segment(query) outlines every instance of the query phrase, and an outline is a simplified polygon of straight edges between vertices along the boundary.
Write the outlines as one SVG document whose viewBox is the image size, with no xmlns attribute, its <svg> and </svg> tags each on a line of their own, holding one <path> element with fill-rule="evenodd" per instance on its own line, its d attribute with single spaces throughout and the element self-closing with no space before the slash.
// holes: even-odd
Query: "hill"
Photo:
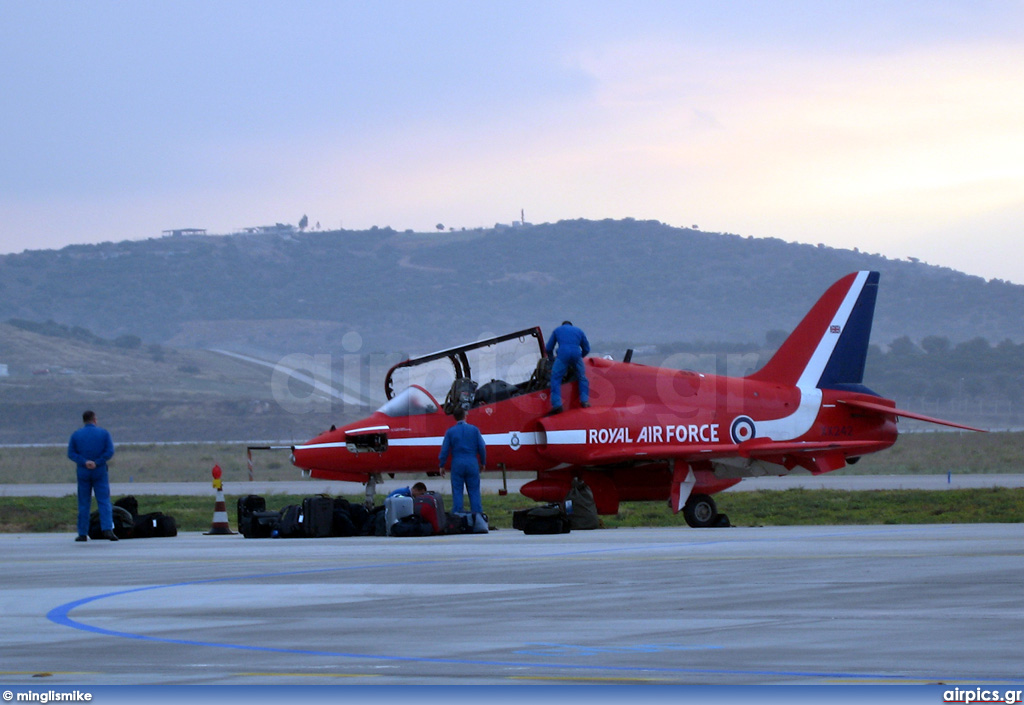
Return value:
<svg viewBox="0 0 1024 705">
<path fill-rule="evenodd" d="M 770 330 L 791 330 L 828 284 L 849 271 L 874 268 L 883 274 L 872 340 L 883 345 L 902 335 L 917 340 L 937 334 L 954 342 L 976 338 L 1024 342 L 1024 286 L 985 280 L 948 269 L 852 251 L 669 227 L 655 221 L 567 221 L 551 224 L 458 232 L 400 233 L 389 228 L 351 231 L 169 237 L 0 256 L 0 321 L 14 318 L 84 327 L 107 339 L 133 334 L 150 343 L 268 353 L 423 352 L 482 336 L 540 324 L 546 331 L 567 317 L 585 327 L 593 342 L 638 345 L 672 342 L 717 341 L 761 344 Z"/>
<path fill-rule="evenodd" d="M 1024 287 L 909 261 L 897 261 L 871 254 L 675 228 L 651 221 L 582 221 L 459 232 L 399 233 L 389 229 L 175 237 L 0 256 L 0 322 L 0 400 L 0 443 L 61 443 L 87 406 L 96 408 L 121 441 L 305 440 L 331 424 L 361 417 L 381 400 L 384 372 L 403 357 L 537 324 L 548 332 L 566 317 L 586 328 L 597 353 L 620 357 L 627 347 L 637 348 L 636 361 L 739 375 L 757 367 L 833 281 L 851 270 L 872 269 L 882 272 L 866 383 L 918 411 L 996 428 L 1018 427 L 1024 394 Z M 364 402 L 314 395 L 308 379 L 289 377 L 288 368 L 322 367 L 321 378 L 354 391 Z"/>
<path fill-rule="evenodd" d="M 117 431 L 116 442 L 304 439 L 345 417 L 346 409 L 317 403 L 310 395 L 311 388 L 293 380 L 286 382 L 294 398 L 310 400 L 304 407 L 284 407 L 276 401 L 274 370 L 209 351 L 171 348 L 156 344 L 127 349 L 97 338 L 84 341 L 81 329 L 78 338 L 33 332 L 12 324 L 0 324 L 0 358 L 8 368 L 8 374 L 0 377 L 0 444 L 66 443 L 70 431 L 79 426 L 83 409 L 94 408 L 102 418 L 102 423 Z M 350 415 L 361 413 L 363 408 L 351 408 Z"/>
</svg>

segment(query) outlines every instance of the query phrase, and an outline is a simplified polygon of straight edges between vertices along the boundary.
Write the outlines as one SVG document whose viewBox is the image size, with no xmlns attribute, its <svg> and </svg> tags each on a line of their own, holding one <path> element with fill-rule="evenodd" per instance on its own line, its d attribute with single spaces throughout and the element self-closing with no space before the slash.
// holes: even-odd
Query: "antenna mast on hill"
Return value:
<svg viewBox="0 0 1024 705">
<path fill-rule="evenodd" d="M 524 209 L 521 209 L 521 224 L 524 225 L 525 225 L 525 213 Z"/>
</svg>

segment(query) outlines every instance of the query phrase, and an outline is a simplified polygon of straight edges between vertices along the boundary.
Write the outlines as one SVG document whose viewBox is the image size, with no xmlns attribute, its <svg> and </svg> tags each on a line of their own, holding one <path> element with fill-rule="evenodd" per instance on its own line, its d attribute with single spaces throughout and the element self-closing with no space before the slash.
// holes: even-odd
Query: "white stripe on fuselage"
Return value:
<svg viewBox="0 0 1024 705">
<path fill-rule="evenodd" d="M 517 441 L 516 446 L 533 446 L 541 443 L 536 432 L 512 432 L 503 433 L 483 434 L 484 442 L 489 446 L 512 446 L 514 436 Z M 388 447 L 440 447 L 443 442 L 443 436 L 427 437 L 388 438 Z M 343 442 L 330 442 L 295 446 L 295 450 L 308 450 L 338 448 L 345 448 L 347 444 Z M 585 431 L 577 431 L 582 435 Z"/>
</svg>

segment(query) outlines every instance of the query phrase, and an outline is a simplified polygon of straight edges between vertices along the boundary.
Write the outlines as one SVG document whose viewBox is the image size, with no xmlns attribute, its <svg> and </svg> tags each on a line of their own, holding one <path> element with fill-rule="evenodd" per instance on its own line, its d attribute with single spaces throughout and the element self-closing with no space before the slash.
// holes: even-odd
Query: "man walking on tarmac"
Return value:
<svg viewBox="0 0 1024 705">
<path fill-rule="evenodd" d="M 554 358 L 550 377 L 551 414 L 562 413 L 561 387 L 565 374 L 570 366 L 575 369 L 579 387 L 580 405 L 585 408 L 589 407 L 589 385 L 586 375 L 583 359 L 590 351 L 590 344 L 584 332 L 567 320 L 554 330 L 547 343 L 546 348 L 547 355 Z M 553 354 L 557 344 L 557 355 Z"/>
<path fill-rule="evenodd" d="M 97 426 L 95 412 L 90 410 L 83 413 L 83 427 L 74 432 L 69 440 L 68 451 L 68 458 L 77 464 L 78 503 L 77 536 L 76 541 L 82 542 L 87 541 L 90 519 L 91 495 L 95 492 L 103 538 L 113 541 L 118 540 L 113 531 L 113 523 L 107 462 L 114 454 L 114 447 L 109 431 Z"/>
</svg>

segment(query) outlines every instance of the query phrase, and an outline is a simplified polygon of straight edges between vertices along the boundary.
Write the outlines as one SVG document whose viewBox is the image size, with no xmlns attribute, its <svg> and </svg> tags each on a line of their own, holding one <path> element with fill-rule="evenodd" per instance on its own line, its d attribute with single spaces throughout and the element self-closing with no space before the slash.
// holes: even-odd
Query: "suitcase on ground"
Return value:
<svg viewBox="0 0 1024 705">
<path fill-rule="evenodd" d="M 245 537 L 250 530 L 249 525 L 253 513 L 266 510 L 265 498 L 257 495 L 249 495 L 244 497 L 239 497 L 237 503 L 237 524 L 239 531 Z"/>
<path fill-rule="evenodd" d="M 408 496 L 398 495 L 388 496 L 385 500 L 385 520 L 388 531 L 388 535 L 391 535 L 390 527 L 404 517 L 414 513 L 413 502 L 413 498 Z"/>
<path fill-rule="evenodd" d="M 414 513 L 421 516 L 429 522 L 433 528 L 433 532 L 438 534 L 443 532 L 446 525 L 446 520 L 443 497 L 438 493 L 430 491 L 418 497 L 413 498 Z"/>
<path fill-rule="evenodd" d="M 303 521 L 303 531 L 306 537 L 315 538 L 330 537 L 334 519 L 334 500 L 328 497 L 320 496 L 304 498 L 302 507 Z"/>
</svg>

